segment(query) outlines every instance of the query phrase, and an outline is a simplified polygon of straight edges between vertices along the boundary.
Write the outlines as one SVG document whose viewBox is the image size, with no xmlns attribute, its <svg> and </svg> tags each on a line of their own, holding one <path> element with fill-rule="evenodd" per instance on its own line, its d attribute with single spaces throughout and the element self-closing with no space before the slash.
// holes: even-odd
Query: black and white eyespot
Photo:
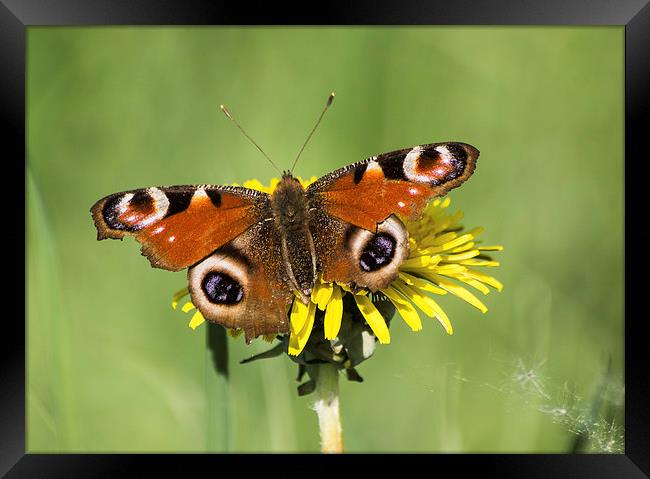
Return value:
<svg viewBox="0 0 650 479">
<path fill-rule="evenodd" d="M 414 182 L 428 184 L 435 186 L 441 185 L 449 182 L 463 175 L 467 164 L 468 156 L 468 152 L 462 144 L 456 143 L 448 143 L 446 144 L 417 146 L 411 149 L 404 158 L 403 165 L 403 171 L 405 178 Z"/>
<path fill-rule="evenodd" d="M 218 251 L 188 270 L 188 283 L 192 302 L 206 319 L 226 323 L 228 318 L 236 319 L 238 314 L 243 313 L 243 305 L 250 292 L 249 267 L 245 258 L 237 253 L 229 251 Z"/>
<path fill-rule="evenodd" d="M 166 194 L 158 188 L 154 187 L 143 190 L 139 190 L 128 193 L 115 195 L 107 200 L 104 205 L 102 212 L 103 218 L 108 227 L 115 230 L 138 231 L 163 218 L 167 215 L 170 203 Z"/>
<path fill-rule="evenodd" d="M 378 225 L 376 234 L 364 229 L 354 227 L 348 231 L 347 247 L 350 252 L 354 263 L 358 269 L 358 276 L 363 281 L 356 281 L 361 285 L 368 287 L 372 292 L 385 287 L 397 277 L 399 267 L 409 254 L 409 235 L 403 223 L 396 216 L 391 216 Z"/>
</svg>

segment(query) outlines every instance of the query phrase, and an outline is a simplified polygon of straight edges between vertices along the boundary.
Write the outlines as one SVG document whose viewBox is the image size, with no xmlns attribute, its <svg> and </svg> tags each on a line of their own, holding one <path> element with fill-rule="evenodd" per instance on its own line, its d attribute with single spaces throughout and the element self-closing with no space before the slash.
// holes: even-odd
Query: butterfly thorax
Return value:
<svg viewBox="0 0 650 479">
<path fill-rule="evenodd" d="M 282 258 L 287 276 L 286 280 L 289 285 L 301 298 L 303 302 L 307 303 L 313 287 L 316 275 L 316 258 L 313 240 L 309 227 L 309 207 L 306 192 L 300 182 L 289 173 L 285 173 L 273 193 L 271 199 L 274 223 L 281 241 Z"/>
<path fill-rule="evenodd" d="M 289 174 L 284 174 L 273 193 L 271 200 L 273 213 L 277 226 L 286 230 L 293 230 L 300 229 L 308 224 L 308 213 L 306 193 L 299 180 L 293 177 Z"/>
</svg>

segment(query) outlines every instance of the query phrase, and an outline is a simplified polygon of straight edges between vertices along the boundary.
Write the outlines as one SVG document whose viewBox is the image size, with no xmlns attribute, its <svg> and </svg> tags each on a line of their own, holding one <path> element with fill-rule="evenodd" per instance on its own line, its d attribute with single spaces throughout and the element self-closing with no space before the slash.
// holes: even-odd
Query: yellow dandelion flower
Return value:
<svg viewBox="0 0 650 479">
<path fill-rule="evenodd" d="M 423 329 L 420 313 L 437 320 L 448 334 L 454 334 L 450 319 L 434 297 L 450 294 L 459 298 L 483 313 L 489 309 L 470 289 L 486 295 L 493 289 L 501 292 L 503 284 L 479 269 L 499 266 L 498 262 L 487 256 L 486 252 L 499 252 L 504 248 L 500 245 L 482 245 L 478 238 L 484 232 L 481 227 L 465 230 L 460 224 L 463 217 L 463 212 L 449 213 L 450 197 L 436 199 L 430 203 L 419 220 L 405 222 L 409 237 L 409 256 L 400 264 L 398 278 L 375 294 L 366 290 L 354 291 L 344 284 L 326 282 L 319 278 L 313 288 L 309 305 L 295 299 L 289 313 L 290 331 L 287 344 L 287 354 L 297 357 L 305 350 L 316 324 L 322 326 L 324 339 L 331 341 L 335 354 L 337 341 L 343 326 L 347 304 L 355 305 L 359 315 L 380 344 L 390 344 L 389 319 L 378 307 L 376 301 L 389 302 L 397 313 L 411 330 L 418 331 Z M 243 183 L 244 187 L 272 193 L 280 180 L 275 177 L 267 187 L 255 179 Z M 197 310 L 191 318 L 189 325 L 193 330 L 205 320 Z M 189 294 L 185 287 L 173 296 L 172 307 L 176 309 L 181 299 Z M 188 313 L 196 308 L 191 302 L 186 302 L 181 311 Z M 307 180 L 299 179 L 305 188 L 315 181 L 315 176 Z M 237 337 L 242 331 L 230 330 L 230 336 Z M 263 338 L 272 342 L 273 334 Z M 353 303 L 346 303 L 346 297 L 351 297 Z"/>
</svg>

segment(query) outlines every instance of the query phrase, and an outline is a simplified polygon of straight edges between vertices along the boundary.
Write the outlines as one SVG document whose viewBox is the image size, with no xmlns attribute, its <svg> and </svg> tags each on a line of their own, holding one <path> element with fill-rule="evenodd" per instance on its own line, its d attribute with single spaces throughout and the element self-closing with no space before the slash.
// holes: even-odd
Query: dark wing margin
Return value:
<svg viewBox="0 0 650 479">
<path fill-rule="evenodd" d="M 90 210 L 96 227 L 98 240 L 109 238 L 120 239 L 126 236 L 132 236 L 143 245 L 141 250 L 154 267 L 175 271 L 191 266 L 245 231 L 268 212 L 269 196 L 260 191 L 239 187 L 203 185 L 177 185 L 179 186 L 155 187 L 126 191 L 110 195 L 96 202 Z"/>
</svg>

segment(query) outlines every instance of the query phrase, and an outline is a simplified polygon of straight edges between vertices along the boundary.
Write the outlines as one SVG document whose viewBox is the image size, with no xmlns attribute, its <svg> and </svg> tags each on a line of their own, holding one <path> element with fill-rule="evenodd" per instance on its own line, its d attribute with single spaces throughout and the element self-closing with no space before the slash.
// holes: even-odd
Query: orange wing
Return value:
<svg viewBox="0 0 650 479">
<path fill-rule="evenodd" d="M 429 144 L 392 152 L 373 157 L 337 170 L 313 183 L 308 189 L 312 204 L 321 206 L 330 215 L 351 224 L 375 232 L 377 224 L 394 214 L 410 219 L 417 219 L 431 197 L 441 196 L 464 182 L 473 173 L 479 152 L 475 147 L 464 143 L 453 142 Z"/>
<path fill-rule="evenodd" d="M 90 209 L 98 232 L 98 240 L 107 238 L 120 239 L 126 236 L 132 236 L 143 245 L 141 250 L 154 267 L 175 271 L 186 268 L 198 262 L 245 231 L 252 225 L 270 215 L 268 194 L 242 187 L 214 186 L 193 186 L 187 185 L 133 190 L 110 195 L 100 200 Z"/>
</svg>

